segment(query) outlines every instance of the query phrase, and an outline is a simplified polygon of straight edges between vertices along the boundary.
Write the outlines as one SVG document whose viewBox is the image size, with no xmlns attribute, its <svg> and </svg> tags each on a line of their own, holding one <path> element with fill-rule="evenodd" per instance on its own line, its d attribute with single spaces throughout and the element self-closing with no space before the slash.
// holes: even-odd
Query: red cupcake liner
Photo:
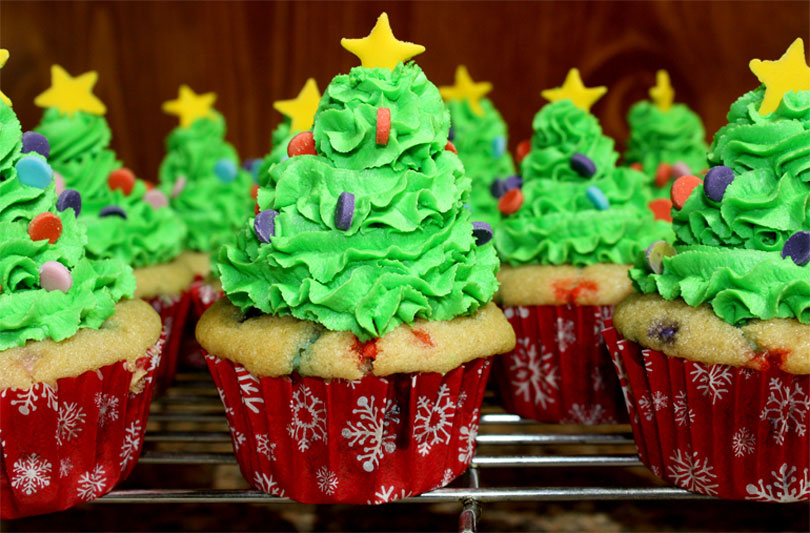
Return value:
<svg viewBox="0 0 810 533">
<path fill-rule="evenodd" d="M 104 495 L 129 475 L 139 458 L 155 381 L 166 337 L 161 336 L 157 343 L 135 362 L 137 369 L 146 370 L 143 391 L 136 393 L 129 392 L 134 371 L 123 361 L 83 373 L 77 377 L 58 379 L 54 385 L 39 383 L 29 389 L 5 389 L 0 394 L 0 518 L 10 519 L 59 511 Z"/>
<path fill-rule="evenodd" d="M 177 371 L 178 356 L 180 348 L 191 299 L 189 291 L 185 291 L 179 295 L 162 295 L 146 300 L 156 311 L 160 315 L 163 329 L 161 334 L 166 339 L 161 360 L 161 364 L 158 370 L 156 378 L 156 393 L 159 394 L 167 389 L 174 379 Z"/>
<path fill-rule="evenodd" d="M 354 381 L 294 376 L 256 378 L 239 364 L 208 355 L 206 359 L 226 410 L 235 454 L 243 476 L 255 488 L 269 494 L 288 497 L 302 503 L 382 504 L 445 486 L 465 471 L 474 455 L 480 408 L 490 367 L 490 359 L 472 361 L 443 375 L 436 373 L 397 374 L 385 377 L 368 376 Z"/>
<path fill-rule="evenodd" d="M 208 309 L 211 305 L 222 297 L 224 293 L 220 288 L 216 288 L 202 278 L 198 277 L 191 285 L 189 290 L 192 304 L 191 308 L 195 321 L 201 317 L 204 311 Z"/>
<path fill-rule="evenodd" d="M 625 339 L 609 323 L 604 335 L 621 382 L 640 458 L 657 477 L 689 491 L 726 499 L 786 502 L 810 500 L 810 375 L 794 375 L 784 372 L 774 365 L 762 370 L 698 363 L 646 348 Z"/>
<path fill-rule="evenodd" d="M 611 360 L 601 336 L 605 321 L 612 317 L 613 306 L 578 306 L 569 304 L 558 306 L 534 306 L 504 307 L 504 313 L 516 332 L 517 344 L 513 351 L 497 359 L 494 370 L 502 402 L 507 411 L 526 418 L 548 423 L 609 424 L 626 421 L 626 411 L 621 398 L 620 386 L 613 369 Z"/>
</svg>

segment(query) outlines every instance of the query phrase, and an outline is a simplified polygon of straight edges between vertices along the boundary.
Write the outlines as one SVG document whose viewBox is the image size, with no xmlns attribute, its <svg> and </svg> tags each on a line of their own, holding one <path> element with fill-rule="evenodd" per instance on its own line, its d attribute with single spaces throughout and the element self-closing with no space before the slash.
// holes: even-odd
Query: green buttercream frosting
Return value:
<svg viewBox="0 0 810 533">
<path fill-rule="evenodd" d="M 48 339 L 59 341 L 72 336 L 81 328 L 98 328 L 114 311 L 114 304 L 122 298 L 133 296 L 135 280 L 130 267 L 118 260 L 91 260 L 85 257 L 86 236 L 72 209 L 59 212 L 55 209 L 56 197 L 53 183 L 44 189 L 24 185 L 17 177 L 14 165 L 21 157 L 21 127 L 12 109 L 0 102 L 0 222 L 0 336 L 0 351 L 23 345 L 27 342 Z M 70 271 L 73 285 L 66 293 L 58 290 L 48 291 L 39 286 L 39 269 L 47 261 L 58 261 Z M 47 240 L 32 241 L 28 233 L 28 225 L 34 217 L 46 211 L 55 214 L 61 219 L 62 231 L 54 245 Z"/>
<path fill-rule="evenodd" d="M 758 111 L 765 89 L 761 87 L 740 97 L 731 107 L 727 117 L 729 122 L 716 133 L 708 158 L 711 166 L 726 165 L 734 171 L 735 179 L 726 189 L 721 202 L 715 202 L 706 196 L 701 185 L 694 190 L 681 210 L 673 210 L 673 227 L 676 233 L 676 256 L 664 260 L 662 274 L 653 274 L 640 258 L 630 275 L 643 292 L 657 292 L 667 299 L 681 297 L 690 305 L 711 304 L 716 314 L 728 323 L 739 325 L 750 319 L 795 318 L 804 323 L 810 323 L 810 264 L 798 266 L 789 258 L 781 258 L 782 248 L 789 237 L 799 231 L 810 231 L 810 91 L 790 92 L 786 94 L 777 110 L 762 117 Z"/>
<path fill-rule="evenodd" d="M 269 177 L 269 170 L 274 164 L 278 163 L 287 158 L 287 147 L 291 139 L 299 132 L 291 130 L 291 120 L 286 118 L 273 130 L 271 138 L 272 143 L 271 152 L 264 157 L 257 171 L 257 180 L 260 186 L 265 186 Z"/>
<path fill-rule="evenodd" d="M 52 108 L 45 111 L 42 121 L 36 130 L 47 137 L 51 146 L 49 163 L 64 179 L 66 188 L 76 189 L 82 196 L 82 208 L 79 219 L 86 226 L 88 235 L 87 252 L 91 258 L 117 258 L 136 268 L 170 261 L 182 251 L 187 227 L 173 210 L 166 208 L 156 209 L 142 200 L 147 188 L 139 179 L 130 195 L 124 195 L 121 190 L 111 191 L 107 182 L 110 172 L 122 167 L 115 154 L 108 146 L 112 135 L 105 117 L 79 112 L 69 115 Z M 116 216 L 99 217 L 100 211 L 106 206 L 119 206 L 126 214 L 126 220 Z"/>
<path fill-rule="evenodd" d="M 483 115 L 478 115 L 473 112 L 466 100 L 454 100 L 446 103 L 450 112 L 453 131 L 453 143 L 464 166 L 466 173 L 472 180 L 471 207 L 474 220 L 486 222 L 494 226 L 501 218 L 500 213 L 497 209 L 497 199 L 491 193 L 491 185 L 495 179 L 503 179 L 516 173 L 511 155 L 506 148 L 508 141 L 507 127 L 502 117 L 489 99 L 484 98 L 478 101 L 483 110 Z"/>
<path fill-rule="evenodd" d="M 356 67 L 349 74 L 335 77 L 325 92 L 316 115 L 313 130 L 318 155 L 294 156 L 271 167 L 266 185 L 259 192 L 259 208 L 276 210 L 273 236 L 268 244 L 259 241 L 253 229 L 253 218 L 239 235 L 236 245 L 222 247 L 218 263 L 222 284 L 230 300 L 242 309 L 257 308 L 263 312 L 316 321 L 333 330 L 351 330 L 361 341 L 381 336 L 403 323 L 412 323 L 414 319 L 445 320 L 471 313 L 492 299 L 497 287 L 498 258 L 491 243 L 477 247 L 472 234 L 471 215 L 463 205 L 469 203 L 470 182 L 457 155 L 445 149 L 450 119 L 438 91 L 413 62 L 391 70 Z M 336 228 L 335 209 L 342 192 L 355 194 L 355 208 L 352 223 L 346 231 Z M 388 145 L 376 145 L 376 119 L 378 106 L 391 109 L 391 131 Z"/>
<path fill-rule="evenodd" d="M 504 217 L 496 228 L 495 241 L 502 260 L 510 264 L 567 264 L 582 266 L 598 263 L 631 264 L 637 253 L 651 241 L 668 237 L 671 233 L 666 223 L 654 220 L 647 205 L 650 199 L 645 187 L 646 177 L 639 172 L 614 166 L 619 156 L 613 149 L 613 141 L 603 135 L 597 119 L 568 100 L 560 100 L 543 107 L 534 118 L 531 150 L 521 163 L 524 203 L 516 213 Z M 586 155 L 595 163 L 596 173 L 586 179 L 572 169 L 570 161 L 575 152 Z M 608 209 L 598 210 L 585 193 L 590 186 L 598 187 L 611 205 Z"/>
<path fill-rule="evenodd" d="M 213 118 L 202 118 L 195 121 L 188 127 L 176 127 L 166 139 L 167 154 L 160 166 L 160 188 L 170 199 L 171 206 L 188 226 L 186 248 L 207 253 L 216 252 L 221 245 L 232 240 L 236 231 L 253 212 L 254 201 L 250 194 L 252 180 L 250 173 L 241 168 L 238 154 L 232 145 L 225 141 L 225 121 L 219 113 L 213 112 Z M 221 180 L 215 172 L 215 166 L 219 160 L 227 160 L 233 163 L 237 170 L 235 180 L 228 182 Z M 185 177 L 186 185 L 175 197 L 172 193 L 177 178 Z"/>
</svg>

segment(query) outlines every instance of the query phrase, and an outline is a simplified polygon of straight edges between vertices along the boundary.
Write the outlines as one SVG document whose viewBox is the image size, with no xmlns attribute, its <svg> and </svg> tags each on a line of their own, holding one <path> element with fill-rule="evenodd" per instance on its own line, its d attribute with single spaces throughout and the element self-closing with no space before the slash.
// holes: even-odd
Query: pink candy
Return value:
<svg viewBox="0 0 810 533">
<path fill-rule="evenodd" d="M 168 200 L 165 194 L 159 190 L 153 189 L 146 192 L 143 197 L 143 200 L 157 210 L 168 205 Z"/>
<path fill-rule="evenodd" d="M 178 196 L 184 189 L 186 185 L 187 180 L 185 176 L 181 175 L 177 177 L 172 189 L 171 194 L 173 198 Z"/>
<path fill-rule="evenodd" d="M 40 276 L 40 287 L 48 291 L 60 290 L 66 294 L 72 286 L 73 281 L 70 271 L 63 265 L 56 261 L 47 261 L 39 268 Z"/>
</svg>

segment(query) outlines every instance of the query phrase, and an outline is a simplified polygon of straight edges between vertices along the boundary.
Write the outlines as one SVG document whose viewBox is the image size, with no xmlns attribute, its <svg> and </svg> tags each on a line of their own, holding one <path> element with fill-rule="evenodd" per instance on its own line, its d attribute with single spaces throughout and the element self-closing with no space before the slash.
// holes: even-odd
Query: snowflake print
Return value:
<svg viewBox="0 0 810 533">
<path fill-rule="evenodd" d="M 425 456 L 429 454 L 433 445 L 450 442 L 451 435 L 450 431 L 455 410 L 455 406 L 449 394 L 449 387 L 444 383 L 440 388 L 435 403 L 425 396 L 420 396 L 417 400 L 417 411 L 414 424 L 414 438 L 419 442 L 418 449 L 420 455 Z"/>
<path fill-rule="evenodd" d="M 198 292 L 201 301 L 206 307 L 206 308 L 216 301 L 221 297 L 221 292 L 212 286 L 208 284 L 200 284 Z"/>
<path fill-rule="evenodd" d="M 701 459 L 698 453 L 694 452 L 690 457 L 690 453 L 683 453 L 677 449 L 675 455 L 671 456 L 670 460 L 673 464 L 667 467 L 668 475 L 673 478 L 675 483 L 691 491 L 711 495 L 716 495 L 718 484 L 714 483 L 716 475 L 713 471 L 713 467 L 709 466 L 708 459 L 706 458 Z"/>
<path fill-rule="evenodd" d="M 566 351 L 568 347 L 576 342 L 575 330 L 575 323 L 571 320 L 566 320 L 561 317 L 557 317 L 557 341 L 559 349 L 562 352 Z"/>
<path fill-rule="evenodd" d="M 383 455 L 392 453 L 396 448 L 395 440 L 396 438 L 395 425 L 399 423 L 399 408 L 391 399 L 387 400 L 384 409 L 374 405 L 375 397 L 360 396 L 357 400 L 357 407 L 351 411 L 353 415 L 360 415 L 356 421 L 350 421 L 347 426 L 342 429 L 341 435 L 349 441 L 349 447 L 362 446 L 362 452 L 356 456 L 357 461 L 361 462 L 364 471 L 371 472 L 379 465 Z"/>
<path fill-rule="evenodd" d="M 2 436 L 2 431 L 0 428 L 0 452 L 2 452 L 3 457 L 7 457 L 7 454 L 5 450 L 6 443 L 3 437 Z"/>
<path fill-rule="evenodd" d="M 120 452 L 120 465 L 122 470 L 126 469 L 127 465 L 134 459 L 140 448 L 141 440 L 141 432 L 142 428 L 139 421 L 133 421 L 125 430 L 124 440 Z"/>
<path fill-rule="evenodd" d="M 56 398 L 56 389 L 45 383 L 38 383 L 28 389 L 17 392 L 17 399 L 10 402 L 12 406 L 19 405 L 18 410 L 20 414 L 26 416 L 37 410 L 37 401 L 40 397 L 46 399 L 47 406 L 55 411 L 59 410 Z"/>
<path fill-rule="evenodd" d="M 347 387 L 351 388 L 351 390 L 355 390 L 358 385 L 362 382 L 362 378 L 354 380 L 343 380 Z"/>
<path fill-rule="evenodd" d="M 452 470 L 452 469 L 447 468 L 449 469 L 445 469 L 441 482 L 441 486 L 444 487 L 453 481 L 455 476 Z"/>
<path fill-rule="evenodd" d="M 703 393 L 703 395 L 711 397 L 712 404 L 721 399 L 728 390 L 726 387 L 732 382 L 732 372 L 730 368 L 722 365 L 711 365 L 707 366 L 696 362 L 690 374 L 693 379 L 693 382 L 697 384 L 697 389 Z"/>
<path fill-rule="evenodd" d="M 604 382 L 604 378 L 600 368 L 596 365 L 592 370 L 591 375 L 592 391 L 597 392 L 602 391 L 605 387 Z"/>
<path fill-rule="evenodd" d="M 476 439 L 479 427 L 478 418 L 478 410 L 476 409 L 472 414 L 472 418 L 468 426 L 462 426 L 459 431 L 460 436 L 459 439 L 460 442 L 459 447 L 458 461 L 464 465 L 469 464 L 472 459 L 475 449 Z"/>
<path fill-rule="evenodd" d="M 785 503 L 801 501 L 810 498 L 810 474 L 806 467 L 800 478 L 794 475 L 797 469 L 795 466 L 788 468 L 788 464 L 784 464 L 780 467 L 778 472 L 772 471 L 771 475 L 774 479 L 773 483 L 765 484 L 763 479 L 760 479 L 756 485 L 750 483 L 746 487 L 746 491 L 756 500 Z"/>
<path fill-rule="evenodd" d="M 279 488 L 277 482 L 274 481 L 273 477 L 263 473 L 255 472 L 253 480 L 253 486 L 265 493 L 281 497 L 285 497 L 285 492 Z"/>
<path fill-rule="evenodd" d="M 745 428 L 741 428 L 732 435 L 732 450 L 735 457 L 741 457 L 752 454 L 755 449 L 756 439 L 754 434 Z"/>
<path fill-rule="evenodd" d="M 660 411 L 667 408 L 668 402 L 668 397 L 661 391 L 656 391 L 653 395 L 652 401 L 653 405 L 655 411 Z"/>
<path fill-rule="evenodd" d="M 409 497 L 412 493 L 402 489 L 398 492 L 396 492 L 396 487 L 392 485 L 387 487 L 383 485 L 375 492 L 373 500 L 369 500 L 366 502 L 370 505 L 378 505 Z"/>
<path fill-rule="evenodd" d="M 678 426 L 683 426 L 689 423 L 693 423 L 695 418 L 695 414 L 693 410 L 687 406 L 686 399 L 686 394 L 684 391 L 680 391 L 676 394 L 676 398 L 673 403 L 673 407 L 675 416 L 675 420 Z"/>
<path fill-rule="evenodd" d="M 604 407 L 599 404 L 595 404 L 589 407 L 583 404 L 573 404 L 568 414 L 568 418 L 563 422 L 586 425 L 607 424 L 615 423 L 615 419 L 611 416 L 608 416 Z"/>
<path fill-rule="evenodd" d="M 652 421 L 654 415 L 653 408 L 653 403 L 649 396 L 645 394 L 639 397 L 638 404 L 641 415 L 648 421 Z"/>
<path fill-rule="evenodd" d="M 13 476 L 11 481 L 12 487 L 19 489 L 26 495 L 38 493 L 40 489 L 50 485 L 50 473 L 52 469 L 52 464 L 35 453 L 29 455 L 14 462 L 13 467 Z"/>
<path fill-rule="evenodd" d="M 104 469 L 101 465 L 97 465 L 92 471 L 85 472 L 79 479 L 77 490 L 77 495 L 85 501 L 89 501 L 96 498 L 101 495 L 104 491 L 106 479 Z"/>
<path fill-rule="evenodd" d="M 516 307 L 504 307 L 504 314 L 507 319 L 514 318 L 512 317 L 518 316 L 521 318 L 527 318 L 529 315 L 529 311 L 527 307 L 520 306 Z"/>
<path fill-rule="evenodd" d="M 654 369 L 653 354 L 649 349 L 645 349 L 641 351 L 644 363 L 646 373 L 653 373 Z"/>
<path fill-rule="evenodd" d="M 533 400 L 535 405 L 539 404 L 545 409 L 548 405 L 556 402 L 552 392 L 558 389 L 558 369 L 553 363 L 553 353 L 547 352 L 544 346 L 540 346 L 542 355 L 538 357 L 536 345 L 531 343 L 529 338 L 519 339 L 510 361 L 510 370 L 513 376 L 511 383 L 515 388 L 517 396 L 522 396 L 526 402 Z"/>
<path fill-rule="evenodd" d="M 261 411 L 256 404 L 264 404 L 264 399 L 260 396 L 259 382 L 258 378 L 249 373 L 243 366 L 236 366 L 236 372 L 240 388 L 242 393 L 241 398 L 243 404 L 256 415 Z"/>
<path fill-rule="evenodd" d="M 60 406 L 57 416 L 56 431 L 55 437 L 58 445 L 61 446 L 64 442 L 68 442 L 77 437 L 82 430 L 82 426 L 85 422 L 85 417 L 84 410 L 75 403 L 66 403 Z"/>
<path fill-rule="evenodd" d="M 319 398 L 306 386 L 300 386 L 293 394 L 290 405 L 292 416 L 292 422 L 286 427 L 290 436 L 297 441 L 299 450 L 303 452 L 307 450 L 312 442 L 326 439 L 326 411 L 324 402 Z"/>
<path fill-rule="evenodd" d="M 782 386 L 778 378 L 772 378 L 769 383 L 769 394 L 767 402 L 760 415 L 760 419 L 769 421 L 777 445 L 783 445 L 786 434 L 793 430 L 799 436 L 803 436 L 806 432 L 806 421 L 810 407 L 810 399 L 796 382 L 795 387 L 792 391 L 790 385 Z"/>
<path fill-rule="evenodd" d="M 232 427 L 229 427 L 230 431 L 233 445 L 235 451 L 238 451 L 243 443 L 247 440 L 243 433 L 236 430 Z"/>
<path fill-rule="evenodd" d="M 256 434 L 255 439 L 257 444 L 256 451 L 266 457 L 268 461 L 275 461 L 275 454 L 274 454 L 277 444 L 270 441 L 267 434 Z"/>
<path fill-rule="evenodd" d="M 168 334 L 166 324 L 162 328 L 160 336 L 155 344 L 147 349 L 146 354 L 149 358 L 149 364 L 147 368 L 147 372 L 150 372 L 156 369 L 160 366 L 163 350 L 167 334 Z"/>
<path fill-rule="evenodd" d="M 466 401 L 468 397 L 466 391 L 462 391 L 459 395 L 457 405 L 459 408 L 463 407 L 463 406 Z"/>
<path fill-rule="evenodd" d="M 60 460 L 59 473 L 59 477 L 62 478 L 67 477 L 74 467 L 70 458 L 65 458 Z"/>
<path fill-rule="evenodd" d="M 219 387 L 216 387 L 217 390 L 221 400 L 222 401 L 225 413 L 230 416 L 234 414 L 233 408 L 229 407 L 226 398 L 224 390 Z"/>
<path fill-rule="evenodd" d="M 100 392 L 95 394 L 95 404 L 99 410 L 98 419 L 99 426 L 103 427 L 109 422 L 117 420 L 119 416 L 118 413 L 118 409 L 119 399 L 111 394 L 105 394 Z"/>
<path fill-rule="evenodd" d="M 319 469 L 316 473 L 316 478 L 318 487 L 324 494 L 329 495 L 334 494 L 339 482 L 337 475 L 324 466 Z"/>
</svg>

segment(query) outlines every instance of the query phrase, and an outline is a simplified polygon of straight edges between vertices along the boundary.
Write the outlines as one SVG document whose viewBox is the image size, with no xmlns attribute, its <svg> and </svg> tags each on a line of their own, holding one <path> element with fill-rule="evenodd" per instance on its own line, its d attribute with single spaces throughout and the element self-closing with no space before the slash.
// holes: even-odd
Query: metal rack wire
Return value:
<svg viewBox="0 0 810 533">
<path fill-rule="evenodd" d="M 636 455 L 629 426 L 572 426 L 544 425 L 503 412 L 488 394 L 483 407 L 476 453 L 466 474 L 448 487 L 398 501 L 413 504 L 457 502 L 461 505 L 459 531 L 475 532 L 483 505 L 499 502 L 606 500 L 690 500 L 707 498 L 681 489 L 663 486 L 648 473 Z M 153 402 L 143 450 L 139 464 L 184 465 L 236 465 L 236 459 L 230 451 L 230 436 L 222 405 L 210 376 L 205 372 L 179 373 L 174 386 Z M 246 503 L 291 504 L 293 500 L 272 496 L 251 489 L 118 489 L 96 501 L 100 503 Z M 572 486 L 505 486 L 492 474 L 512 469 L 580 469 L 584 467 L 635 472 L 636 486 L 591 486 L 585 483 Z"/>
</svg>

